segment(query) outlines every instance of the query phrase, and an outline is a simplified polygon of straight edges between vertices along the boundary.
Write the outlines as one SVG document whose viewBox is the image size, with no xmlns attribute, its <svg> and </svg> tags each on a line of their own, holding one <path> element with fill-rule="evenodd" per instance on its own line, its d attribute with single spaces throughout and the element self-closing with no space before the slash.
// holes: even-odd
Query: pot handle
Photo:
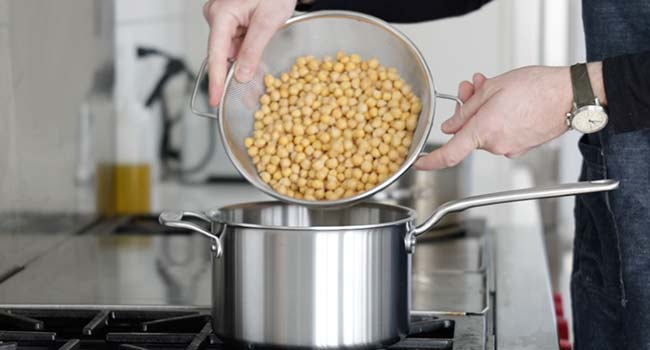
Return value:
<svg viewBox="0 0 650 350">
<path fill-rule="evenodd" d="M 211 118 L 215 119 L 219 119 L 218 114 L 213 114 L 206 112 L 200 111 L 196 106 L 196 99 L 200 86 L 200 85 L 203 80 L 207 66 L 208 62 L 207 56 L 202 63 L 195 82 L 192 94 L 190 101 L 190 110 L 195 114 L 199 116 Z"/>
<path fill-rule="evenodd" d="M 410 252 L 415 244 L 415 238 L 423 233 L 428 231 L 436 225 L 445 215 L 475 207 L 511 202 L 576 195 L 614 190 L 619 187 L 619 182 L 615 180 L 607 179 L 600 180 L 565 184 L 506 191 L 468 197 L 466 198 L 447 202 L 438 207 L 428 219 L 422 224 L 413 229 L 406 237 L 407 250 Z"/>
<path fill-rule="evenodd" d="M 187 229 L 200 233 L 212 240 L 211 249 L 218 259 L 223 254 L 222 245 L 219 237 L 208 230 L 192 222 L 184 221 L 182 217 L 187 216 L 197 218 L 205 221 L 211 224 L 211 220 L 206 216 L 204 214 L 190 211 L 167 211 L 160 214 L 159 218 L 159 222 L 163 225 L 171 227 Z"/>
</svg>

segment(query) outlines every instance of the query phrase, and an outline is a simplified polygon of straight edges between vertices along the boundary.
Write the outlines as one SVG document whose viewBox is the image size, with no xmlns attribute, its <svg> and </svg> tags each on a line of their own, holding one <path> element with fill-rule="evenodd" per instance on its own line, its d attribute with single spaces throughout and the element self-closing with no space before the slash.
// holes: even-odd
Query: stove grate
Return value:
<svg viewBox="0 0 650 350">
<path fill-rule="evenodd" d="M 233 348 L 228 344 L 224 344 L 213 332 L 210 315 L 204 312 L 185 311 L 137 310 L 114 310 L 13 309 L 0 311 L 0 350 L 20 349 L 44 349 L 75 350 L 94 349 L 111 350 L 118 349 L 135 350 L 184 349 L 188 350 Z M 413 317 L 411 331 L 407 338 L 387 348 L 389 350 L 435 349 L 453 349 L 454 321 L 432 317 Z"/>
</svg>

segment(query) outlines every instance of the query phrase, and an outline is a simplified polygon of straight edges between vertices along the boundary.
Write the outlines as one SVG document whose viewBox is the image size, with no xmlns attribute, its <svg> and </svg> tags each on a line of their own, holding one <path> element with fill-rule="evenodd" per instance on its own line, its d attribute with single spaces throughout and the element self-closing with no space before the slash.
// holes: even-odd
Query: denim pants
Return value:
<svg viewBox="0 0 650 350">
<path fill-rule="evenodd" d="M 650 349 L 650 129 L 616 134 L 607 126 L 602 132 L 583 136 L 578 144 L 583 157 L 581 180 L 593 180 L 605 178 L 618 179 L 621 183 L 620 188 L 613 192 L 592 194 L 577 197 L 575 206 L 576 232 L 574 246 L 574 264 L 571 284 L 574 324 L 575 350 L 624 349 Z M 622 54 L 650 50 L 650 0 L 583 0 L 583 15 L 587 45 L 588 61 L 594 61 Z M 609 118 L 618 118 L 610 114 Z"/>
</svg>

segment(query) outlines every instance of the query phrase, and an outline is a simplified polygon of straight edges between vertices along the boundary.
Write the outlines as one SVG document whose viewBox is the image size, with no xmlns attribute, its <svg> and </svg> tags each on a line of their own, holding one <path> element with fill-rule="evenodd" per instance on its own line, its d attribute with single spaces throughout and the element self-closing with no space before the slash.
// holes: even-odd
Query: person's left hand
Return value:
<svg viewBox="0 0 650 350">
<path fill-rule="evenodd" d="M 463 82 L 459 88 L 459 96 L 465 103 L 462 108 L 457 108 L 453 116 L 442 124 L 442 132 L 454 135 L 445 145 L 418 160 L 415 164 L 416 169 L 429 170 L 455 166 L 475 149 L 482 149 L 494 154 L 509 157 L 516 157 L 535 147 L 559 136 L 568 130 L 565 114 L 571 110 L 573 98 L 569 67 L 550 67 L 534 66 L 517 69 L 487 80 L 482 74 L 474 74 L 473 83 Z"/>
</svg>

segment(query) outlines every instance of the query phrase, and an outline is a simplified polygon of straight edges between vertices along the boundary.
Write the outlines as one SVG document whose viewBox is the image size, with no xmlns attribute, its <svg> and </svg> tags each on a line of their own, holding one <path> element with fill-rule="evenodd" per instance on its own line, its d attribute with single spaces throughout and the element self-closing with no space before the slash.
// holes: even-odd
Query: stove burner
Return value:
<svg viewBox="0 0 650 350">
<path fill-rule="evenodd" d="M 211 319 L 209 314 L 197 311 L 121 310 L 98 310 L 30 309 L 0 310 L 0 350 L 29 349 L 56 349 L 60 350 L 97 349 L 149 350 L 160 349 L 231 349 L 231 345 L 222 343 L 212 332 Z M 412 320 L 411 332 L 407 338 L 386 348 L 392 350 L 423 349 L 453 349 L 454 321 L 429 317 L 416 316 Z"/>
</svg>

